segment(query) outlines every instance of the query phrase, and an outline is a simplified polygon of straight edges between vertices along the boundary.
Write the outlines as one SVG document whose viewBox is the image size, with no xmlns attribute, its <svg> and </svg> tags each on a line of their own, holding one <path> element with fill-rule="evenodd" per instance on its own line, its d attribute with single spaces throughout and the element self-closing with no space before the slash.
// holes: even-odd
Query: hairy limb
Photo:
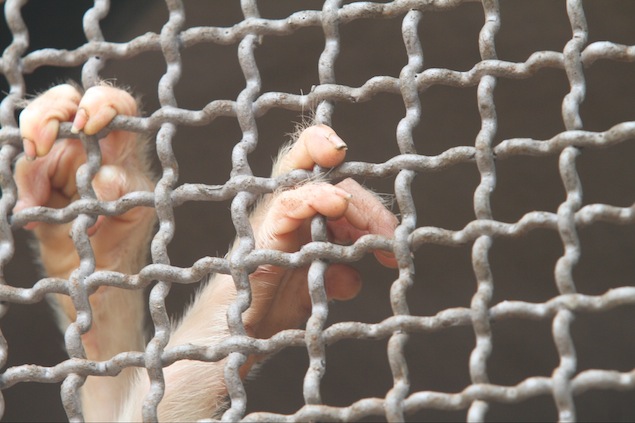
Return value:
<svg viewBox="0 0 635 423">
<path fill-rule="evenodd" d="M 95 134 L 108 124 L 116 114 L 136 115 L 137 111 L 136 101 L 126 92 L 107 86 L 95 86 L 82 95 L 73 85 L 64 84 L 52 88 L 31 102 L 20 116 L 20 127 L 25 153 L 16 164 L 15 175 L 19 196 L 14 212 L 33 206 L 63 207 L 78 198 L 75 178 L 78 167 L 86 161 L 86 156 L 79 139 L 66 139 L 55 143 L 61 122 L 73 122 L 73 131 L 82 130 L 88 134 Z M 94 315 L 91 328 L 82 338 L 88 359 L 100 361 L 109 359 L 118 352 L 143 349 L 144 298 L 142 292 L 102 287 L 89 298 Z M 96 224 L 89 231 L 98 269 L 106 269 L 135 274 L 145 264 L 154 217 L 151 209 L 137 208 L 117 217 L 99 217 Z M 144 143 L 130 132 L 114 131 L 100 141 L 103 165 L 91 183 L 97 195 L 101 200 L 114 200 L 131 191 L 154 189 L 152 179 L 145 153 Z M 69 234 L 71 224 L 57 225 L 33 222 L 27 225 L 27 229 L 32 229 L 38 242 L 42 265 L 49 276 L 67 278 L 79 265 L 79 259 Z M 105 421 L 114 419 L 118 406 L 126 395 L 133 370 L 126 370 L 116 378 L 103 378 L 89 377 L 81 390 L 85 420 Z M 62 328 L 75 319 L 75 310 L 69 297 L 56 294 L 54 299 Z"/>
<path fill-rule="evenodd" d="M 75 176 L 77 169 L 86 159 L 80 141 L 70 139 L 55 143 L 60 122 L 73 122 L 73 130 L 93 134 L 98 132 L 118 114 L 136 114 L 136 104 L 128 92 L 105 86 L 92 87 L 83 95 L 69 84 L 50 89 L 30 104 L 20 117 L 25 153 L 15 166 L 19 197 L 15 211 L 34 206 L 64 207 L 78 197 Z M 317 213 L 326 216 L 333 242 L 350 243 L 368 232 L 391 237 L 397 221 L 375 196 L 352 180 L 345 180 L 335 186 L 322 182 L 307 183 L 296 188 L 266 196 L 251 217 L 257 247 L 292 252 L 311 240 L 307 224 Z M 284 329 L 300 326 L 311 312 L 306 269 L 288 269 L 265 264 L 251 274 L 252 304 L 242 317 L 248 333 L 255 337 L 266 338 Z M 93 311 L 93 326 L 82 338 L 89 360 L 106 360 L 118 352 L 142 349 L 144 304 L 141 292 L 102 287 L 89 298 Z M 158 410 L 161 421 L 192 420 L 213 416 L 222 406 L 226 393 L 223 376 L 224 362 L 210 363 L 180 361 L 164 369 L 167 390 Z M 137 273 L 145 262 L 154 215 L 152 210 L 137 207 L 121 216 L 109 218 L 101 216 L 89 231 L 98 269 L 114 269 L 129 274 Z M 130 191 L 153 189 L 152 177 L 140 142 L 130 133 L 115 131 L 100 141 L 103 165 L 92 183 L 99 199 L 113 200 Z M 183 344 L 210 345 L 228 336 L 226 311 L 237 295 L 232 277 L 219 275 L 203 289 L 172 334 L 168 347 Z M 88 420 L 141 420 L 141 408 L 148 386 L 146 373 L 128 369 L 116 378 L 89 377 L 82 390 L 84 417 Z M 274 176 L 295 169 L 310 169 L 316 164 L 325 167 L 337 166 L 344 160 L 346 145 L 329 126 L 319 125 L 305 129 L 294 144 L 282 151 L 274 167 Z M 33 230 L 39 243 L 43 265 L 49 275 L 66 278 L 80 263 L 68 233 L 70 226 L 32 223 L 26 227 Z M 361 287 L 360 275 L 353 268 L 342 264 L 332 264 L 324 276 L 329 299 L 347 300 L 356 296 Z M 68 297 L 57 296 L 61 316 L 68 321 L 75 320 L 75 311 Z M 376 251 L 378 261 L 388 266 L 395 266 L 394 256 Z M 244 377 L 258 357 L 252 357 L 240 371 Z"/>
<path fill-rule="evenodd" d="M 322 182 L 308 183 L 293 189 L 269 195 L 259 205 L 251 217 L 257 247 L 290 252 L 296 251 L 310 239 L 308 224 L 311 218 L 320 213 L 328 219 L 327 225 L 334 239 L 348 243 L 369 232 L 391 237 L 398 222 L 394 215 L 385 208 L 377 197 L 352 180 L 346 180 L 335 186 Z M 252 304 L 242 317 L 248 334 L 260 338 L 267 338 L 282 330 L 300 326 L 310 314 L 311 306 L 307 283 L 307 268 L 290 269 L 269 265 L 260 266 L 251 276 Z M 226 397 L 224 382 L 224 362 L 207 363 L 181 360 L 164 369 L 166 391 L 158 410 L 160 420 L 193 420 L 215 416 Z M 229 335 L 226 320 L 227 307 L 235 300 L 236 292 L 233 280 L 225 275 L 219 275 L 203 289 L 172 334 L 168 347 L 184 344 L 211 345 Z M 310 169 L 316 164 L 323 166 L 336 166 L 344 160 L 345 144 L 330 128 L 322 125 L 311 127 L 304 131 L 293 146 L 283 150 L 274 167 L 274 175 L 299 168 Z M 325 274 L 325 286 L 329 299 L 347 300 L 356 296 L 362 286 L 357 270 L 343 264 L 332 264 Z M 143 394 L 149 387 L 147 378 L 141 378 L 122 416 L 122 420 L 139 420 Z M 377 252 L 376 257 L 385 265 L 392 267 L 397 266 L 394 257 L 390 253 Z M 251 357 L 241 370 L 243 378 L 259 357 Z"/>
</svg>

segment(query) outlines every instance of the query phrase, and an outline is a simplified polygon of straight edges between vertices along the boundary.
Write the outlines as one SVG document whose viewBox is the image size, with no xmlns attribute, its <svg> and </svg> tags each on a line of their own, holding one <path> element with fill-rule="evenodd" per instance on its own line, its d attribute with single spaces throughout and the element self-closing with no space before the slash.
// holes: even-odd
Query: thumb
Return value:
<svg viewBox="0 0 635 423">
<path fill-rule="evenodd" d="M 51 184 L 47 174 L 47 163 L 42 160 L 29 161 L 23 156 L 17 161 L 14 176 L 18 191 L 18 200 L 13 210 L 14 214 L 28 208 L 45 205 L 49 200 L 51 192 Z M 26 229 L 31 229 L 35 226 L 36 222 L 27 224 Z"/>
</svg>

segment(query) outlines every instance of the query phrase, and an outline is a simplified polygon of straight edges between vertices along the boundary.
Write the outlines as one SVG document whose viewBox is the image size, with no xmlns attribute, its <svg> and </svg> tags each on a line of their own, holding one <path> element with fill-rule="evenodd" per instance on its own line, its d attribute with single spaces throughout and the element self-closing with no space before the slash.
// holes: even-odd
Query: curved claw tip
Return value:
<svg viewBox="0 0 635 423">
<path fill-rule="evenodd" d="M 332 132 L 326 137 L 328 141 L 332 143 L 336 150 L 347 150 L 348 148 L 347 144 L 334 132 Z"/>
<path fill-rule="evenodd" d="M 71 133 L 76 134 L 78 134 L 80 130 L 82 130 L 85 126 L 88 120 L 88 114 L 84 108 L 79 108 L 73 121 L 71 129 Z"/>
<path fill-rule="evenodd" d="M 28 161 L 32 161 L 36 159 L 37 155 L 36 147 L 33 141 L 29 140 L 30 139 L 23 138 L 23 151 L 24 149 L 25 156 Z"/>
</svg>

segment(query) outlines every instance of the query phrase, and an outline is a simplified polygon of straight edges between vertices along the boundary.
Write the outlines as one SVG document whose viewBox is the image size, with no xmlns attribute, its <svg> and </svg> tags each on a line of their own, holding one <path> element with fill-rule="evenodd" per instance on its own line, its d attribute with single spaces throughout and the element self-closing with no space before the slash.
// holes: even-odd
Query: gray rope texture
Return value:
<svg viewBox="0 0 635 423">
<path fill-rule="evenodd" d="M 27 53 L 29 32 L 20 13 L 27 0 L 6 0 L 5 17 L 14 38 L 0 58 L 0 71 L 10 88 L 0 105 L 0 270 L 14 256 L 13 231 L 31 221 L 74 222 L 72 234 L 82 265 L 66 280 L 43 278 L 31 288 L 18 288 L 0 277 L 0 317 L 11 304 L 34 304 L 52 292 L 71 296 L 78 316 L 64 336 L 70 358 L 53 366 L 24 365 L 5 368 L 0 375 L 0 390 L 25 382 L 51 383 L 63 381 L 61 395 L 69 420 L 81 418 L 78 389 L 87 376 L 114 376 L 127 366 L 147 367 L 152 386 L 144 404 L 143 418 L 156 421 L 156 409 L 165 388 L 161 368 L 181 359 L 216 361 L 229 357 L 225 373 L 231 404 L 222 420 L 271 421 L 306 421 L 355 420 L 377 415 L 396 422 L 421 409 L 466 410 L 469 421 L 484 421 L 490 403 L 514 403 L 543 395 L 552 395 L 560 421 L 576 420 L 575 396 L 592 389 L 635 390 L 635 371 L 590 369 L 578 372 L 571 326 L 575 313 L 600 312 L 635 304 L 635 286 L 622 286 L 598 295 L 577 294 L 573 271 L 581 256 L 578 231 L 597 222 L 635 225 L 635 206 L 619 207 L 606 204 L 582 204 L 582 188 L 575 162 L 581 148 L 607 148 L 635 138 L 635 122 L 622 122 L 603 132 L 584 131 L 579 110 L 585 98 L 585 70 L 599 60 L 635 62 L 635 47 L 604 41 L 587 44 L 588 32 L 582 0 L 566 1 L 572 36 L 562 51 L 537 51 L 520 63 L 497 60 L 495 39 L 501 22 L 498 0 L 482 0 L 484 21 L 478 42 L 481 60 L 467 71 L 426 67 L 417 29 L 424 13 L 447 11 L 468 2 L 460 0 L 396 0 L 384 3 L 325 1 L 322 10 L 303 10 L 282 19 L 261 19 L 256 0 L 242 0 L 243 21 L 230 27 L 185 27 L 185 12 L 182 0 L 165 0 L 169 16 L 160 33 L 146 33 L 123 43 L 108 42 L 101 33 L 98 22 L 109 14 L 109 0 L 97 0 L 83 20 L 87 43 L 73 50 L 45 49 Z M 396 130 L 399 154 L 382 163 L 348 162 L 331 172 L 332 179 L 395 177 L 394 190 L 401 222 L 393 242 L 369 235 L 349 247 L 326 243 L 319 220 L 314 223 L 314 241 L 295 254 L 255 249 L 246 213 L 260 195 L 305 179 L 310 173 L 298 171 L 275 179 L 254 176 L 246 160 L 259 141 L 255 119 L 276 108 L 299 112 L 317 104 L 316 120 L 329 124 L 337 103 L 364 103 L 383 93 L 402 97 L 405 113 Z M 44 66 L 67 67 L 82 66 L 82 84 L 87 87 L 95 84 L 105 61 L 129 59 L 149 51 L 161 51 L 167 67 L 157 89 L 161 107 L 146 117 L 116 117 L 109 127 L 154 135 L 162 174 L 154 193 L 131 193 L 116 201 L 98 202 L 89 184 L 100 163 L 97 143 L 84 140 L 90 156 L 78 179 L 81 198 L 63 209 L 34 208 L 11 215 L 17 194 L 10 167 L 22 149 L 15 113 L 28 90 L 23 77 Z M 352 263 L 374 248 L 393 248 L 400 267 L 389 296 L 394 315 L 378 323 L 344 322 L 326 326 L 327 308 L 322 278 L 326 259 Z M 564 252 L 554 269 L 558 295 L 543 303 L 508 301 L 492 304 L 494 278 L 488 255 L 493 242 L 501 238 L 520 238 L 540 228 L 559 233 Z M 86 361 L 80 338 L 90 325 L 88 294 L 103 285 L 142 289 L 156 280 L 149 297 L 154 336 L 144 352 L 124 352 L 105 362 Z M 248 271 L 265 262 L 283 266 L 312 265 L 309 280 L 313 312 L 305 330 L 286 330 L 264 341 L 246 337 L 240 314 L 248 307 Z M 548 139 L 513 138 L 494 144 L 497 125 L 495 90 L 500 79 L 526 79 L 549 67 L 565 71 L 570 89 L 562 102 L 563 131 Z M 170 325 L 164 302 L 172 284 L 191 284 L 213 272 L 233 275 L 240 292 L 227 317 L 232 336 L 209 347 L 188 346 L 166 349 Z M 319 387 L 326 368 L 326 347 L 344 339 L 388 339 L 388 358 L 394 384 L 384 398 L 365 398 L 344 407 L 323 405 Z M 410 286 L 417 283 L 412 253 L 426 244 L 449 246 L 471 245 L 476 287 L 470 307 L 445 309 L 432 316 L 411 316 L 406 300 Z M 559 156 L 559 170 L 566 197 L 556 212 L 530 211 L 512 224 L 494 220 L 490 203 L 497 182 L 496 161 L 525 156 Z M 407 59 L 398 77 L 374 76 L 356 88 L 338 83 L 335 63 L 339 53 L 339 28 L 357 20 L 400 18 Z M 491 325 L 507 319 L 550 320 L 559 361 L 551 376 L 531 376 L 513 386 L 499 386 L 489 381 L 487 361 L 493 350 Z M 410 334 L 441 331 L 458 326 L 472 326 L 476 341 L 469 360 L 470 384 L 460 392 L 412 391 L 404 353 Z M 248 355 L 273 353 L 291 346 L 306 348 L 310 361 L 303 388 L 305 405 L 290 415 L 257 412 L 246 415 L 246 393 L 237 371 Z M 136 206 L 154 206 L 160 225 L 151 245 L 153 262 L 135 275 L 97 271 L 86 232 L 98 214 L 116 216 Z M 452 147 L 434 156 L 418 155 L 412 135 L 421 118 L 421 98 L 430 87 L 477 87 L 481 127 L 473 146 Z M 254 53 L 259 38 L 287 35 L 308 27 L 322 28 L 326 44 L 318 63 L 319 83 L 309 93 L 263 92 Z M 234 146 L 232 175 L 223 185 L 177 184 L 178 164 L 170 144 L 179 126 L 203 126 L 223 116 L 238 120 L 243 138 Z M 217 201 L 232 200 L 231 212 L 239 242 L 230 257 L 203 257 L 188 268 L 171 267 L 167 248 L 174 235 L 174 208 L 192 201 Z M 179 52 L 202 43 L 236 45 L 246 85 L 235 100 L 212 100 L 200 110 L 179 109 L 173 90 L 183 71 Z M 475 164 L 481 177 L 473 198 L 475 219 L 459 230 L 418 226 L 412 191 L 413 178 L 467 163 Z M 0 363 L 5 366 L 9 345 L 0 333 Z M 72 136 L 68 123 L 62 126 L 61 136 Z"/>
</svg>

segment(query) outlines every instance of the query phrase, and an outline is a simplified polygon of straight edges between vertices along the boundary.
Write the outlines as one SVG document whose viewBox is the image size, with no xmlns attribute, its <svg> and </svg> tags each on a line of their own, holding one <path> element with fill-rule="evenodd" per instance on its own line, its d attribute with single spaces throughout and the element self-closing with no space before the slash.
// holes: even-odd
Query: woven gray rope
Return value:
<svg viewBox="0 0 635 423">
<path fill-rule="evenodd" d="M 118 44 L 104 39 L 99 22 L 109 14 L 109 0 L 97 0 L 85 15 L 84 26 L 87 42 L 74 50 L 44 49 L 27 53 L 29 33 L 20 13 L 27 0 L 6 0 L 5 16 L 13 38 L 0 59 L 0 71 L 10 87 L 0 106 L 0 272 L 14 256 L 14 231 L 30 221 L 74 222 L 72 234 L 82 265 L 67 281 L 45 277 L 29 288 L 20 288 L 3 276 L 0 282 L 0 317 L 13 304 L 41 303 L 49 292 L 70 295 L 80 316 L 69 328 L 65 338 L 69 359 L 51 366 L 27 364 L 5 368 L 0 377 L 0 390 L 25 382 L 62 382 L 61 395 L 69 419 L 81 415 L 78 389 L 88 376 L 113 376 L 128 366 L 146 367 L 152 382 L 143 417 L 154 421 L 164 387 L 161 368 L 181 359 L 216 361 L 228 357 L 225 375 L 231 404 L 223 419 L 255 421 L 354 420 L 376 415 L 395 422 L 423 409 L 464 410 L 469 421 L 484 421 L 492 403 L 517 403 L 538 396 L 551 395 L 561 421 L 576 420 L 575 396 L 594 389 L 635 391 L 635 370 L 600 369 L 576 370 L 577 355 L 570 327 L 576 313 L 601 312 L 635 305 L 635 286 L 619 286 L 597 295 L 578 293 L 573 270 L 582 257 L 578 231 L 600 221 L 623 226 L 635 224 L 635 207 L 582 203 L 582 183 L 575 164 L 581 149 L 612 148 L 635 138 L 635 122 L 620 122 L 602 132 L 585 131 L 580 109 L 586 97 L 585 70 L 599 61 L 635 62 L 635 47 L 605 41 L 588 43 L 588 30 L 582 0 L 567 1 L 571 38 L 561 51 L 536 51 L 522 63 L 497 59 L 496 37 L 502 22 L 497 0 L 482 0 L 484 20 L 478 41 L 480 61 L 466 71 L 426 67 L 419 29 L 424 14 L 445 12 L 472 1 L 448 0 L 396 0 L 382 3 L 325 1 L 322 10 L 302 10 L 282 19 L 260 18 L 257 0 L 241 1 L 244 20 L 230 27 L 186 27 L 183 1 L 165 0 L 169 16 L 160 33 L 147 33 Z M 395 130 L 398 154 L 382 163 L 348 162 L 329 173 L 333 179 L 394 177 L 394 191 L 401 223 L 396 232 L 394 246 L 400 268 L 389 297 L 393 315 L 378 323 L 342 322 L 329 325 L 319 311 L 328 308 L 321 290 L 321 259 L 353 262 L 385 241 L 370 236 L 348 247 L 317 241 L 294 254 L 237 247 L 229 257 L 203 257 L 188 268 L 172 267 L 167 249 L 175 233 L 174 208 L 196 201 L 210 202 L 232 200 L 232 216 L 237 236 L 248 237 L 248 211 L 259 195 L 312 176 L 302 171 L 276 179 L 254 176 L 248 159 L 260 141 L 256 119 L 275 109 L 301 112 L 316 104 L 316 120 L 330 124 L 339 104 L 364 103 L 385 94 L 402 97 L 405 111 Z M 46 66 L 63 67 L 82 66 L 82 84 L 87 87 L 98 82 L 103 65 L 110 60 L 128 60 L 148 51 L 161 52 L 167 69 L 158 86 L 159 108 L 145 117 L 117 117 L 108 128 L 129 130 L 154 136 L 162 175 L 154 193 L 132 193 L 112 202 L 97 201 L 89 184 L 99 165 L 97 144 L 84 139 L 89 158 L 87 170 L 78 183 L 83 197 L 63 209 L 33 208 L 11 215 L 18 194 L 10 172 L 22 146 L 14 115 L 29 91 L 24 76 Z M 247 285 L 247 270 L 263 263 L 292 266 L 313 264 L 309 281 L 314 312 L 304 330 L 287 330 L 263 341 L 245 336 L 239 314 L 248 307 L 247 297 L 240 296 L 227 315 L 233 336 L 211 347 L 183 346 L 167 349 L 170 322 L 164 302 L 173 284 L 191 284 L 214 272 L 232 274 L 240 287 Z M 84 360 L 80 337 L 88 323 L 80 318 L 90 312 L 88 293 L 103 285 L 142 289 L 152 285 L 149 300 L 154 335 L 145 352 L 123 352 L 105 363 Z M 557 294 L 541 304 L 514 300 L 492 303 L 497 273 L 489 259 L 492 246 L 498 239 L 521 238 L 536 230 L 548 230 L 560 235 L 563 253 L 554 268 Z M 566 73 L 569 91 L 562 100 L 563 131 L 548 139 L 511 138 L 495 142 L 498 123 L 495 94 L 499 80 L 530 79 L 547 68 Z M 386 340 L 393 385 L 383 398 L 364 398 L 345 407 L 322 404 L 320 384 L 327 367 L 326 347 L 345 339 Z M 449 308 L 428 316 L 411 315 L 407 301 L 409 288 L 418 282 L 413 254 L 425 245 L 470 246 L 475 285 L 470 306 Z M 98 214 L 114 216 L 141 205 L 154 207 L 161 226 L 152 243 L 153 261 L 136 276 L 96 270 L 86 231 Z M 273 353 L 292 346 L 306 348 L 310 362 L 303 388 L 305 405 L 290 414 L 260 412 L 246 413 L 247 393 L 237 371 L 249 353 Z M 496 161 L 528 157 L 558 157 L 561 182 L 566 195 L 556 212 L 534 210 L 511 223 L 496 220 L 491 205 L 497 182 Z M 407 58 L 398 77 L 375 75 L 359 86 L 343 85 L 336 76 L 341 28 L 358 20 L 399 19 Z M 458 393 L 411 389 L 405 351 L 411 334 L 443 331 L 451 327 L 473 327 L 475 342 L 468 362 L 470 384 Z M 494 349 L 492 324 L 515 319 L 550 321 L 558 361 L 550 376 L 534 375 L 511 387 L 491 383 L 487 365 Z M 421 119 L 426 90 L 438 86 L 476 88 L 481 127 L 472 145 L 451 147 L 433 156 L 418 154 L 415 130 Z M 290 36 L 306 28 L 321 28 L 326 44 L 317 64 L 320 83 L 304 94 L 264 91 L 255 53 L 260 37 Z M 231 176 L 223 185 L 178 183 L 178 162 L 170 146 L 179 128 L 207 125 L 219 118 L 236 119 L 243 137 L 235 143 Z M 200 110 L 180 109 L 174 92 L 183 71 L 180 53 L 199 44 L 235 45 L 246 85 L 235 100 L 212 99 Z M 474 219 L 458 230 L 420 225 L 413 197 L 413 178 L 464 164 L 476 165 L 480 179 L 473 196 Z M 0 359 L 4 367 L 10 345 L 0 336 Z M 72 136 L 69 125 L 62 125 L 61 136 Z M 316 223 L 316 239 L 320 239 L 320 222 Z"/>
</svg>

